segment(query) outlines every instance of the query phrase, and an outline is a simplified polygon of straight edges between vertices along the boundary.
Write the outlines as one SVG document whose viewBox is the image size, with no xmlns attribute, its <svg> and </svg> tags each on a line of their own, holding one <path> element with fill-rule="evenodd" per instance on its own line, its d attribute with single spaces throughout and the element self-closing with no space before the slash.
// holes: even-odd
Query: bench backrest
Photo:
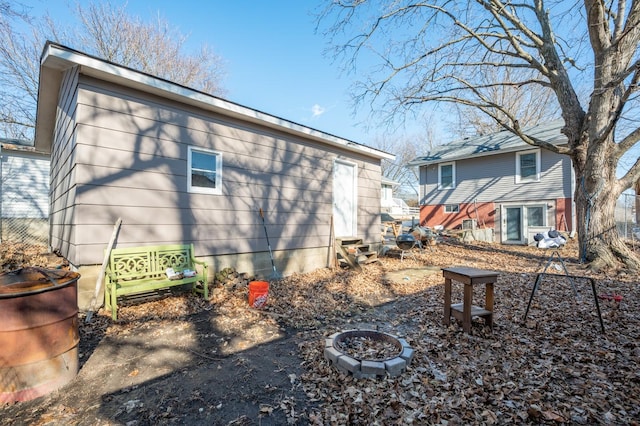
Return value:
<svg viewBox="0 0 640 426">
<path fill-rule="evenodd" d="M 147 246 L 129 248 L 120 248 L 111 250 L 109 265 L 110 273 L 116 273 L 120 279 L 125 279 L 135 280 L 149 278 L 166 278 L 166 268 L 173 268 L 177 271 L 181 271 L 187 268 L 193 267 L 191 260 L 194 254 L 193 244 L 181 245 L 173 245 Z"/>
</svg>

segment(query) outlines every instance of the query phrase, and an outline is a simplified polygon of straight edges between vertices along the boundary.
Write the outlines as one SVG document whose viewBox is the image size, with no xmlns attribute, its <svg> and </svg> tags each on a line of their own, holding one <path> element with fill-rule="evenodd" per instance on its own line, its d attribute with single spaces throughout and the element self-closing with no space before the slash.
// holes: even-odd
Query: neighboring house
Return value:
<svg viewBox="0 0 640 426">
<path fill-rule="evenodd" d="M 420 210 L 416 207 L 409 207 L 405 201 L 399 198 L 393 198 L 393 189 L 400 185 L 399 183 L 387 178 L 383 176 L 381 181 L 382 187 L 381 208 L 381 212 L 390 214 L 392 216 L 402 217 L 411 216 L 417 216 Z"/>
<path fill-rule="evenodd" d="M 332 236 L 356 236 L 365 243 L 380 244 L 381 159 L 394 159 L 393 155 L 237 104 L 49 42 L 42 54 L 35 140 L 37 148 L 51 152 L 51 249 L 58 249 L 82 275 L 84 281 L 94 282 L 117 217 L 123 218 L 116 247 L 179 243 L 194 243 L 196 256 L 208 262 L 212 273 L 230 265 L 247 273 L 267 276 L 271 271 L 267 241 L 259 211 L 262 207 L 270 243 L 280 273 L 306 272 L 327 265 L 333 246 Z"/>
<path fill-rule="evenodd" d="M 395 204 L 393 200 L 393 189 L 399 185 L 399 183 L 392 180 L 383 176 L 381 179 L 381 189 L 382 187 L 381 196 L 381 212 L 390 213 Z"/>
<path fill-rule="evenodd" d="M 532 242 L 532 236 L 541 230 L 555 229 L 563 231 L 571 231 L 573 227 L 573 186 L 574 178 L 570 157 L 527 145 L 522 139 L 506 130 L 492 135 L 467 139 L 435 148 L 426 155 L 410 162 L 408 166 L 418 166 L 420 172 L 421 224 L 431 227 L 441 225 L 446 229 L 465 228 L 478 228 L 493 229 L 495 241 L 516 244 L 528 244 Z M 567 144 L 566 137 L 559 132 L 564 124 L 561 120 L 524 129 L 525 133 L 556 145 Z"/>
<path fill-rule="evenodd" d="M 49 187 L 49 154 L 34 149 L 33 142 L 13 139 L 0 139 L 0 241 L 7 242 L 36 242 L 46 244 L 48 239 Z"/>
</svg>

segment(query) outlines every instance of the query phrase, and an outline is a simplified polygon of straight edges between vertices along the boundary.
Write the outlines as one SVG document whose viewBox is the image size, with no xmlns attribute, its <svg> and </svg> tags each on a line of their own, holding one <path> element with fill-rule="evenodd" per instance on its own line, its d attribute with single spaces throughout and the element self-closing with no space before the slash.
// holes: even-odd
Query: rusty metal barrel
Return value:
<svg viewBox="0 0 640 426">
<path fill-rule="evenodd" d="M 77 374 L 79 365 L 78 350 L 79 339 L 78 328 L 77 282 L 80 277 L 79 273 L 63 270 L 55 270 L 33 267 L 28 267 L 0 274 L 0 403 L 9 403 L 27 401 L 47 394 L 70 382 Z"/>
</svg>

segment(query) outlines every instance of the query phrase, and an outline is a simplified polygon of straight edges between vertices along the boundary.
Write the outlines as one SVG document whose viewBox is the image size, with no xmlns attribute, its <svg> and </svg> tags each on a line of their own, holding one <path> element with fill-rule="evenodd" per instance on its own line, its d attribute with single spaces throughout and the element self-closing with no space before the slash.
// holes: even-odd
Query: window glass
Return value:
<svg viewBox="0 0 640 426">
<path fill-rule="evenodd" d="M 544 210 L 542 206 L 536 206 L 534 207 L 527 207 L 527 226 L 544 226 Z"/>
<path fill-rule="evenodd" d="M 453 162 L 448 164 L 443 164 L 439 165 L 438 174 L 438 189 L 450 189 L 455 187 L 455 170 Z"/>
<path fill-rule="evenodd" d="M 192 157 L 192 186 L 214 188 L 216 187 L 216 156 L 199 152 L 193 152 Z"/>
<path fill-rule="evenodd" d="M 445 213 L 455 213 L 459 212 L 459 205 L 455 204 L 447 204 L 449 205 L 445 205 Z"/>
<path fill-rule="evenodd" d="M 522 179 L 536 179 L 537 173 L 537 157 L 536 153 L 529 153 L 525 154 L 520 154 L 520 175 Z"/>
</svg>

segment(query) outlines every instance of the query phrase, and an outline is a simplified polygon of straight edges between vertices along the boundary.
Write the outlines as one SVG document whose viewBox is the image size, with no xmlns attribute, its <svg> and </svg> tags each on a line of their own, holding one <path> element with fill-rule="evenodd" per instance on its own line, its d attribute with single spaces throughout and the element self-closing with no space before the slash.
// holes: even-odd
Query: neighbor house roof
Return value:
<svg viewBox="0 0 640 426">
<path fill-rule="evenodd" d="M 41 58 L 41 63 L 35 137 L 35 147 L 50 152 L 54 131 L 58 96 L 61 86 L 63 72 L 75 66 L 79 66 L 79 72 L 96 78 L 194 106 L 230 117 L 258 124 L 292 134 L 314 140 L 320 143 L 341 148 L 379 159 L 395 159 L 394 155 L 314 129 L 217 97 L 129 68 L 72 49 L 49 41 L 45 45 Z"/>
<path fill-rule="evenodd" d="M 462 140 L 435 147 L 424 156 L 419 157 L 409 162 L 407 166 L 419 166 L 472 158 L 522 150 L 532 146 L 523 141 L 520 137 L 506 130 L 485 136 L 466 138 Z M 523 129 L 523 133 L 555 145 L 562 145 L 567 143 L 567 137 L 560 132 L 565 123 L 562 119 Z"/>
<path fill-rule="evenodd" d="M 26 152 L 47 155 L 49 154 L 46 152 L 38 151 L 34 145 L 33 141 L 20 139 L 0 138 L 0 149 L 8 151 L 22 152 Z"/>
<path fill-rule="evenodd" d="M 382 176 L 381 179 L 381 183 L 384 184 L 394 186 L 399 185 L 399 182 L 392 180 L 384 176 Z"/>
</svg>

